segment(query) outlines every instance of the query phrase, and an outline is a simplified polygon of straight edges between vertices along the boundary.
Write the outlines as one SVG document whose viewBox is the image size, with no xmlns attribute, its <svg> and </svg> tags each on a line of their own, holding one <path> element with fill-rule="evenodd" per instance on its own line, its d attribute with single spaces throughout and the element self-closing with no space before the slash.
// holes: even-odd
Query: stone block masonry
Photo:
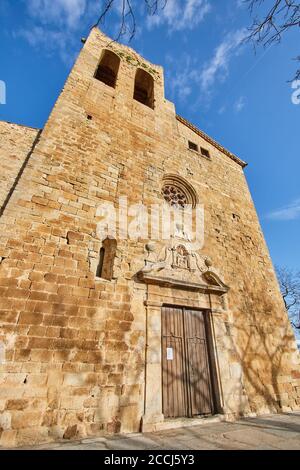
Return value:
<svg viewBox="0 0 300 470">
<path fill-rule="evenodd" d="M 28 445 L 64 438 L 69 439 L 96 435 L 106 432 L 136 432 L 163 428 L 164 423 L 162 391 L 161 309 L 163 305 L 174 305 L 209 311 L 211 315 L 211 350 L 216 366 L 215 389 L 218 393 L 218 411 L 230 420 L 238 416 L 299 409 L 300 401 L 299 355 L 279 290 L 273 268 L 243 171 L 244 163 L 184 120 L 176 118 L 175 106 L 164 98 L 164 78 L 162 68 L 151 64 L 128 47 L 112 42 L 97 29 L 93 29 L 38 139 L 36 130 L 0 122 L 0 153 L 5 169 L 1 179 L 1 204 L 6 203 L 0 223 L 0 442 L 3 446 Z M 172 268 L 176 285 L 153 276 L 151 283 L 140 280 L 136 275 L 144 266 L 146 240 L 119 239 L 110 258 L 113 267 L 104 280 L 99 266 L 102 241 L 97 235 L 97 209 L 102 202 L 112 202 L 117 208 L 119 196 L 127 196 L 129 203 L 162 204 L 162 184 L 166 175 L 174 175 L 190 185 L 205 209 L 205 243 L 198 256 L 209 256 L 230 291 L 215 285 L 215 279 L 204 286 L 204 277 L 193 290 L 187 289 L 186 272 L 179 266 Z M 136 74 L 139 67 L 152 77 L 151 106 L 146 105 L 146 90 L 140 87 L 133 100 Z M 104 50 L 110 50 L 120 58 L 119 68 L 108 58 L 102 71 L 111 86 L 94 77 Z M 188 140 L 209 152 L 209 157 L 188 148 Z M 157 251 L 164 247 L 164 241 L 157 241 Z"/>
<path fill-rule="evenodd" d="M 38 129 L 18 125 L 2 121 L 0 121 L 0 140 L 1 158 L 2 170 L 0 178 L 0 209 L 2 213 L 9 198 L 14 189 L 18 179 L 21 175 L 23 166 L 26 166 L 27 159 L 33 149 L 34 145 L 39 133 Z"/>
</svg>

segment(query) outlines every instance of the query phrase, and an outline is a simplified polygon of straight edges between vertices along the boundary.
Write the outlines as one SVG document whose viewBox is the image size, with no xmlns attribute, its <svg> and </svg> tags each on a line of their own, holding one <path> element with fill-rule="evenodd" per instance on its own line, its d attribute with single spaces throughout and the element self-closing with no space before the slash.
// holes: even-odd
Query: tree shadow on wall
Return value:
<svg viewBox="0 0 300 470">
<path fill-rule="evenodd" d="M 240 414 L 244 413 L 245 400 L 248 401 L 249 411 L 255 413 L 279 412 L 292 403 L 296 405 L 295 401 L 296 388 L 291 384 L 297 366 L 292 363 L 292 355 L 296 351 L 294 336 L 288 318 L 283 309 L 278 311 L 278 305 L 264 289 L 255 290 L 255 295 L 244 297 L 244 304 L 242 313 L 234 318 L 234 324 L 230 327 L 229 336 L 231 345 L 230 352 L 235 358 L 235 362 L 239 363 L 241 367 L 241 387 L 239 391 L 239 401 L 241 405 Z M 230 406 L 232 413 L 237 411 Z"/>
<path fill-rule="evenodd" d="M 297 395 L 296 386 L 293 386 L 292 381 L 298 374 L 300 379 L 300 369 L 296 370 L 298 366 L 293 363 L 297 354 L 293 333 L 288 318 L 283 309 L 278 312 L 278 303 L 273 300 L 270 294 L 259 288 L 252 297 L 244 297 L 244 304 L 241 313 L 234 318 L 234 322 L 229 328 L 225 340 L 227 345 L 221 349 L 227 349 L 230 372 L 236 366 L 238 373 L 233 373 L 229 385 L 225 383 L 221 385 L 225 393 L 223 397 L 225 412 L 237 416 L 249 415 L 250 413 L 265 414 L 287 411 L 291 406 L 297 408 Z M 161 372 L 167 376 L 166 388 L 175 391 L 175 396 L 171 399 L 176 402 L 177 397 L 178 384 L 186 380 L 186 375 L 173 369 L 172 371 L 163 365 Z M 207 378 L 198 373 L 198 380 L 192 384 L 196 395 L 200 403 L 207 401 L 207 393 L 203 389 L 200 383 Z M 214 414 L 219 412 L 218 399 L 216 399 L 214 405 Z M 220 350 L 221 336 L 217 341 L 217 355 L 221 354 Z M 170 406 L 176 410 L 176 403 Z M 221 383 L 222 381 L 222 370 L 220 370 Z M 179 397 L 182 401 L 182 393 L 180 392 Z M 183 365 L 182 370 L 186 369 Z"/>
</svg>

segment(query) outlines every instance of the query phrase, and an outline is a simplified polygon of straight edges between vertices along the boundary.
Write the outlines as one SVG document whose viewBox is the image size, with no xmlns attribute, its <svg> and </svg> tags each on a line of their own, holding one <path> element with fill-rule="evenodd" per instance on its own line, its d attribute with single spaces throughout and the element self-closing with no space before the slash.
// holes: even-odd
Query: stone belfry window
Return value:
<svg viewBox="0 0 300 470">
<path fill-rule="evenodd" d="M 152 76 L 148 73 L 141 69 L 137 69 L 135 80 L 134 97 L 135 100 L 153 109 L 154 109 L 154 80 Z"/>
<path fill-rule="evenodd" d="M 197 195 L 193 187 L 183 178 L 176 175 L 166 175 L 163 179 L 162 194 L 166 202 L 173 207 L 178 208 L 183 208 L 190 204 L 194 209 L 198 201 Z"/>
<path fill-rule="evenodd" d="M 95 78 L 109 86 L 115 88 L 116 84 L 117 77 L 120 65 L 120 58 L 113 52 L 108 50 L 104 50 L 100 63 L 95 74 Z"/>
</svg>

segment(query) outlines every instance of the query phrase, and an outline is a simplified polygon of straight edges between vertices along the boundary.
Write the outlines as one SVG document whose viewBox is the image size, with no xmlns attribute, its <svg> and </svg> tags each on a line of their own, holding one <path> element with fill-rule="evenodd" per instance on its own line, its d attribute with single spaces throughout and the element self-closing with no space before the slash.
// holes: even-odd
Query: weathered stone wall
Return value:
<svg viewBox="0 0 300 470">
<path fill-rule="evenodd" d="M 39 131 L 35 129 L 23 126 L 2 121 L 0 121 L 0 151 L 1 165 L 2 167 L 0 177 L 0 207 L 2 207 L 9 193 L 12 188 L 25 160 L 33 145 Z"/>
<path fill-rule="evenodd" d="M 215 346 L 217 355 L 224 412 L 229 415 L 260 413 L 275 409 L 296 409 L 300 403 L 300 375 L 295 342 L 282 302 L 274 272 L 241 166 L 226 154 L 177 120 L 173 104 L 164 99 L 163 70 L 147 62 L 130 49 L 117 44 L 109 45 L 122 57 L 116 89 L 111 88 L 93 78 L 102 51 L 111 41 L 94 28 L 83 49 L 53 110 L 1 220 L 0 312 L 1 316 L 0 357 L 0 415 L 1 445 L 8 445 L 98 433 L 102 431 L 139 431 L 144 411 L 146 311 L 145 301 L 151 293 L 143 283 L 136 282 L 135 275 L 143 265 L 145 240 L 118 240 L 113 280 L 96 279 L 95 274 L 101 243 L 97 236 L 97 209 L 103 200 L 117 205 L 119 196 L 128 196 L 128 203 L 161 203 L 162 177 L 169 173 L 183 176 L 192 184 L 205 208 L 205 243 L 202 252 L 210 256 L 231 288 L 225 306 L 214 316 Z M 155 80 L 155 110 L 150 109 L 132 99 L 135 73 L 138 62 L 152 74 Z M 199 297 L 168 289 L 154 288 L 153 294 L 174 303 L 201 302 Z M 210 161 L 187 149 L 188 138 L 211 151 Z"/>
</svg>

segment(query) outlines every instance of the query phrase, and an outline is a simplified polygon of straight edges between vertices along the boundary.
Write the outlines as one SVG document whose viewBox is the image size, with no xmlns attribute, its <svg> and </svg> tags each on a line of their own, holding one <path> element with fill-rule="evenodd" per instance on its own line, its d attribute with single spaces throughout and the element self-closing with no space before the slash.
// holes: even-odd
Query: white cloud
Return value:
<svg viewBox="0 0 300 470">
<path fill-rule="evenodd" d="M 169 27 L 170 31 L 177 31 L 185 29 L 193 29 L 202 22 L 204 18 L 211 10 L 211 6 L 208 0 L 169 0 L 163 10 L 158 12 L 158 14 L 148 17 L 147 23 L 149 28 L 151 28 L 165 24 Z"/>
<path fill-rule="evenodd" d="M 73 62 L 74 58 L 80 47 L 80 40 L 81 35 L 85 36 L 88 32 L 91 26 L 95 24 L 98 19 L 104 3 L 100 0 L 22 0 L 26 5 L 27 15 L 22 28 L 13 31 L 13 37 L 21 37 L 27 41 L 32 47 L 43 48 L 46 54 L 58 53 L 61 59 L 69 65 Z M 112 15 L 106 18 L 109 29 L 112 36 L 118 36 L 121 22 L 120 16 L 122 0 L 114 0 L 112 11 Z M 142 30 L 139 26 L 136 31 L 136 39 Z M 129 32 L 122 37 L 123 40 L 129 39 Z"/>
<path fill-rule="evenodd" d="M 226 110 L 226 106 L 225 105 L 221 106 L 218 110 L 218 114 L 220 115 L 223 115 L 224 114 Z"/>
<path fill-rule="evenodd" d="M 212 94 L 212 87 L 218 81 L 222 82 L 228 77 L 230 61 L 234 55 L 238 55 L 243 40 L 246 34 L 246 30 L 242 29 L 227 35 L 221 43 L 215 50 L 212 57 L 204 66 L 200 64 L 197 58 L 186 55 L 180 58 L 166 58 L 169 65 L 167 72 L 168 76 L 166 82 L 170 87 L 173 98 L 177 97 L 179 100 L 183 101 L 194 92 L 197 94 L 198 98 L 194 103 L 195 107 L 199 105 L 200 101 L 205 101 L 208 105 Z M 235 112 L 240 112 L 244 107 L 246 103 L 245 99 L 242 95 L 234 105 Z M 225 105 L 218 109 L 218 114 L 223 114 L 226 109 Z"/>
<path fill-rule="evenodd" d="M 44 24 L 54 24 L 57 26 L 66 25 L 67 27 L 72 29 L 77 27 L 80 20 L 86 10 L 87 4 L 87 0 L 27 0 L 27 8 L 30 15 L 39 20 Z"/>
<path fill-rule="evenodd" d="M 242 111 L 246 104 L 246 100 L 244 96 L 241 96 L 234 104 L 234 109 L 236 113 L 238 113 Z"/>
<path fill-rule="evenodd" d="M 198 86 L 199 66 L 197 58 L 188 54 L 185 54 L 180 57 L 166 56 L 166 61 L 168 65 L 165 70 L 166 76 L 166 83 L 167 89 L 170 93 L 171 100 L 178 100 L 183 103 L 190 97 L 193 92 L 197 91 Z"/>
<path fill-rule="evenodd" d="M 228 34 L 218 47 L 216 49 L 212 58 L 204 66 L 200 76 L 200 82 L 202 90 L 209 93 L 211 88 L 215 83 L 217 79 L 222 81 L 228 76 L 228 71 L 229 63 L 233 55 L 238 53 L 238 50 L 241 45 L 243 40 L 247 33 L 245 29 L 241 29 L 233 33 Z"/>
<path fill-rule="evenodd" d="M 179 77 L 175 77 L 173 82 L 171 85 L 176 93 L 180 101 L 185 101 L 188 96 L 192 93 L 192 88 L 188 85 L 186 83 L 186 78 L 183 76 L 177 76 Z"/>
<path fill-rule="evenodd" d="M 39 48 L 43 48 L 46 52 L 46 54 L 50 55 L 55 52 L 58 51 L 60 57 L 64 63 L 68 65 L 68 66 L 72 64 L 74 58 L 72 53 L 69 49 L 72 43 L 72 39 L 67 32 L 60 31 L 50 30 L 44 27 L 39 26 L 35 26 L 29 29 L 21 29 L 17 31 L 13 32 L 13 37 L 20 37 L 26 40 L 32 47 Z"/>
<path fill-rule="evenodd" d="M 300 199 L 298 198 L 288 205 L 280 209 L 276 210 L 272 212 L 267 215 L 267 218 L 272 220 L 285 221 L 295 220 L 299 218 L 300 218 Z"/>
<path fill-rule="evenodd" d="M 86 31 L 86 28 L 92 24 L 96 14 L 99 10 L 99 0 L 26 0 L 27 17 L 23 27 L 13 31 L 13 37 L 20 37 L 26 40 L 32 47 L 39 48 L 43 48 L 45 54 L 49 54 L 56 53 L 68 66 L 71 65 L 80 46 L 80 31 Z"/>
<path fill-rule="evenodd" d="M 27 40 L 30 45 L 35 47 L 39 45 L 48 45 L 50 49 L 51 46 L 55 48 L 59 42 L 64 41 L 64 34 L 60 32 L 56 31 L 50 31 L 40 26 L 36 26 L 30 29 L 21 29 L 13 36 L 22 37 Z"/>
<path fill-rule="evenodd" d="M 167 84 L 170 88 L 171 92 L 173 98 L 177 97 L 180 101 L 185 102 L 187 98 L 191 95 L 195 82 L 194 77 L 197 70 L 198 69 L 194 70 L 195 65 L 193 62 L 193 58 L 187 54 L 178 61 L 174 61 L 174 59 L 169 56 L 167 60 L 169 64 L 169 67 L 167 71 Z"/>
</svg>

